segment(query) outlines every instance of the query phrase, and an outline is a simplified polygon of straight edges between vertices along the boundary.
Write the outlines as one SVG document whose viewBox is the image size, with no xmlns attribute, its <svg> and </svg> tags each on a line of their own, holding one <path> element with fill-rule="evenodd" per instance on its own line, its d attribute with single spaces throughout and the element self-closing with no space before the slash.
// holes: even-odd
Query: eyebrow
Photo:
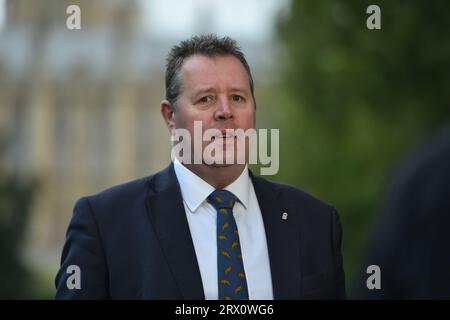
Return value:
<svg viewBox="0 0 450 320">
<path fill-rule="evenodd" d="M 239 92 L 247 94 L 248 92 L 247 90 L 243 88 L 233 87 L 229 90 L 232 91 Z"/>
<path fill-rule="evenodd" d="M 213 91 L 216 89 L 213 87 L 203 87 L 193 92 L 192 97 L 195 98 L 204 93 Z M 246 89 L 237 87 L 231 87 L 229 91 L 233 92 L 237 92 L 247 96 L 249 95 L 249 93 Z"/>
<path fill-rule="evenodd" d="M 215 89 L 212 87 L 203 87 L 205 88 L 201 88 L 195 91 L 194 90 L 193 96 L 198 96 L 200 93 L 212 91 Z"/>
</svg>

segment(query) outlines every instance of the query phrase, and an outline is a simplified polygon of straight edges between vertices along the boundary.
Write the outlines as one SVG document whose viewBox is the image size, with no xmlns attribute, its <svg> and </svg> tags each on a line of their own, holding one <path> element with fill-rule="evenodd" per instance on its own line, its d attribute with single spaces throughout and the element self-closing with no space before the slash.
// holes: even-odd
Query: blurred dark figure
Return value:
<svg viewBox="0 0 450 320">
<path fill-rule="evenodd" d="M 370 299 L 450 299 L 450 130 L 448 129 L 420 149 L 414 156 L 401 166 L 388 188 L 382 207 L 382 217 L 371 243 L 370 249 L 358 282 L 355 298 Z M 371 275 L 366 273 L 366 268 L 370 265 L 378 265 L 381 270 L 381 289 L 367 289 L 366 280 Z"/>
</svg>

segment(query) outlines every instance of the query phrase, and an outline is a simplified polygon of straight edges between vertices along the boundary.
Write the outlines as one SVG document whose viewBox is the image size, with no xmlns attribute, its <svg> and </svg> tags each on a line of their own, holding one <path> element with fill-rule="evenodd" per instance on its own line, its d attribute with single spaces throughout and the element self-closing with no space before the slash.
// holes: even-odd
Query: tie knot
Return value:
<svg viewBox="0 0 450 320">
<path fill-rule="evenodd" d="M 210 194 L 207 199 L 208 203 L 209 203 L 217 210 L 225 208 L 226 209 L 233 209 L 233 207 L 237 199 L 235 195 L 229 191 L 225 190 L 216 190 Z"/>
</svg>

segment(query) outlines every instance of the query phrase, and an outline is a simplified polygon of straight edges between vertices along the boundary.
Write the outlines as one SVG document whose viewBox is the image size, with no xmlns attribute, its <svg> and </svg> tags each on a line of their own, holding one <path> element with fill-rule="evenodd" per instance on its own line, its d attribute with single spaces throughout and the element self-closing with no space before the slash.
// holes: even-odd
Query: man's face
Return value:
<svg viewBox="0 0 450 320">
<path fill-rule="evenodd" d="M 240 61 L 232 55 L 209 57 L 198 55 L 194 55 L 185 60 L 181 70 L 181 87 L 176 109 L 173 120 L 176 128 L 186 128 L 191 134 L 193 144 L 194 137 L 194 121 L 202 121 L 203 132 L 208 129 L 219 129 L 223 135 L 212 139 L 212 143 L 221 143 L 224 148 L 224 162 L 230 148 L 234 149 L 234 160 L 236 156 L 236 137 L 225 136 L 227 129 L 241 129 L 246 130 L 255 127 L 255 104 L 251 92 L 248 74 Z M 202 145 L 202 151 L 211 142 L 205 141 Z M 248 155 L 248 147 L 245 154 Z"/>
</svg>

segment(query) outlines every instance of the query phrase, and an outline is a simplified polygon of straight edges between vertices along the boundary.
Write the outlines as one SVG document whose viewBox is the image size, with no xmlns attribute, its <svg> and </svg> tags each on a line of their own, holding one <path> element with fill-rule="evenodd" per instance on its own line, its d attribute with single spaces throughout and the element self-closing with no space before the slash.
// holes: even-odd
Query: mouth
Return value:
<svg viewBox="0 0 450 320">
<path fill-rule="evenodd" d="M 222 132 L 222 134 L 221 135 L 217 135 L 213 137 L 213 141 L 215 140 L 219 141 L 223 141 L 225 143 L 229 142 L 233 142 L 234 141 L 236 137 L 235 135 L 230 133 Z"/>
</svg>

